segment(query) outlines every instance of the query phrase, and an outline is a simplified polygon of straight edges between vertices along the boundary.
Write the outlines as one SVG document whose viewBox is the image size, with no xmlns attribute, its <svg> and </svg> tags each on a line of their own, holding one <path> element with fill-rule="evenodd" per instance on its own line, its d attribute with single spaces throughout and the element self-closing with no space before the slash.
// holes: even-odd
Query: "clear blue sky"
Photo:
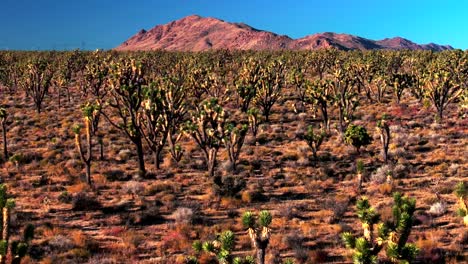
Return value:
<svg viewBox="0 0 468 264">
<path fill-rule="evenodd" d="M 243 22 L 257 28 L 296 38 L 319 32 L 328 32 L 347 33 L 373 39 L 381 39 L 388 37 L 400 36 L 421 44 L 432 42 L 439 44 L 449 44 L 457 48 L 468 49 L 468 0 L 388 0 L 384 1 L 376 0 L 278 0 L 138 0 L 0 0 L 0 49 L 94 49 L 98 48 L 109 49 L 118 45 L 141 29 L 149 29 L 159 24 L 164 24 L 191 14 L 214 17 L 233 22 Z"/>
</svg>

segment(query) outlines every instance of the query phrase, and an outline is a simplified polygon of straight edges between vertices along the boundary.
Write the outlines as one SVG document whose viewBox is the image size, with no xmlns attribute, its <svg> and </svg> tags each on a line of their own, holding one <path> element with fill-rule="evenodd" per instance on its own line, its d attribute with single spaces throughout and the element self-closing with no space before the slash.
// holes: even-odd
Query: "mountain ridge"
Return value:
<svg viewBox="0 0 468 264">
<path fill-rule="evenodd" d="M 401 37 L 386 38 L 381 40 L 373 40 L 348 34 L 328 32 L 318 33 L 295 39 L 288 36 L 255 28 L 245 23 L 233 23 L 211 17 L 202 17 L 198 15 L 191 15 L 162 25 L 158 25 L 149 30 L 142 29 L 114 49 L 119 51 L 130 50 L 157 50 L 180 51 L 202 51 L 223 49 L 238 50 L 312 50 L 333 47 L 342 50 L 369 50 L 378 49 L 399 50 L 403 49 L 416 50 L 427 50 L 440 51 L 454 49 L 449 45 L 440 45 L 432 43 L 424 44 L 418 44 Z"/>
</svg>

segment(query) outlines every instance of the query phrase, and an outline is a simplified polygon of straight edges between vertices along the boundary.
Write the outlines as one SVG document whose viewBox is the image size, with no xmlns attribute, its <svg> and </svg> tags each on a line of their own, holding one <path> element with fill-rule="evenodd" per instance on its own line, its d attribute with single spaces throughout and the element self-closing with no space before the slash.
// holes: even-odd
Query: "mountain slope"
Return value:
<svg viewBox="0 0 468 264">
<path fill-rule="evenodd" d="M 214 49 L 253 50 L 278 50 L 282 49 L 305 50 L 335 47 L 342 50 L 360 49 L 358 50 L 387 49 L 431 50 L 438 51 L 454 48 L 450 46 L 444 46 L 431 43 L 424 45 L 420 45 L 400 37 L 376 41 L 352 35 L 326 32 L 307 36 L 299 39 L 293 39 L 287 36 L 257 29 L 242 23 L 230 23 L 214 18 L 203 18 L 195 14 L 163 25 L 159 25 L 148 31 L 142 30 L 114 49 L 117 50 L 152 50 L 187 51 L 204 51 Z"/>
</svg>

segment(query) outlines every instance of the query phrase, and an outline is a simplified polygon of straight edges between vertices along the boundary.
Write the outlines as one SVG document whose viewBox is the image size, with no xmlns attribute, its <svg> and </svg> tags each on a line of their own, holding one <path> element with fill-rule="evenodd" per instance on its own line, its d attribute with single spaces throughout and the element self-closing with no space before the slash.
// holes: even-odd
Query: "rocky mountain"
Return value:
<svg viewBox="0 0 468 264">
<path fill-rule="evenodd" d="M 400 37 L 390 38 L 377 41 L 347 34 L 338 34 L 329 32 L 316 34 L 297 39 L 293 39 L 285 35 L 280 35 L 270 32 L 256 29 L 243 23 L 232 23 L 214 18 L 204 18 L 196 15 L 192 15 L 163 25 L 159 25 L 147 31 L 143 29 L 114 49 L 117 50 L 157 50 L 182 51 L 204 51 L 214 49 L 249 50 L 279 50 L 283 49 L 302 50 L 310 50 L 333 47 L 343 50 L 357 49 L 361 50 L 384 49 L 396 50 L 400 49 L 421 50 L 431 50 L 438 51 L 454 49 L 450 46 L 446 45 L 429 44 L 421 45 Z"/>
</svg>

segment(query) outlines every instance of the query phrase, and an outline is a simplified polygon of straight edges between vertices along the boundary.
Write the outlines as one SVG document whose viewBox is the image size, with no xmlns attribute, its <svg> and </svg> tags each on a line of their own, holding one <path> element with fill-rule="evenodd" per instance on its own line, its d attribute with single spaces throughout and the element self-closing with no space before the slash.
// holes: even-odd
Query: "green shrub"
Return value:
<svg viewBox="0 0 468 264">
<path fill-rule="evenodd" d="M 345 142 L 348 144 L 353 145 L 358 153 L 360 152 L 360 148 L 363 146 L 369 145 L 371 143 L 372 139 L 368 133 L 365 127 L 351 124 L 353 125 L 348 126 L 348 127 L 345 132 Z"/>
</svg>

